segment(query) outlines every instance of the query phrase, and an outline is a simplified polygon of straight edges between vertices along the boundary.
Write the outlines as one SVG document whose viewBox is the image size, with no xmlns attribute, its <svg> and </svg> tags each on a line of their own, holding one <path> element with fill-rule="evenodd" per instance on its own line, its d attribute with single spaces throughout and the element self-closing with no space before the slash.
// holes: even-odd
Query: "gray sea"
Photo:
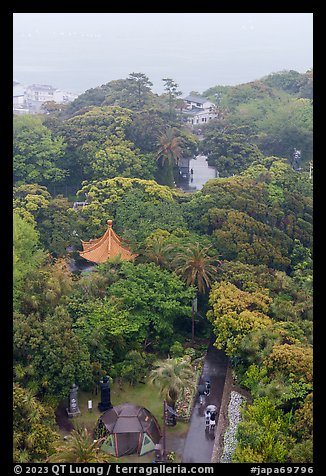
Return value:
<svg viewBox="0 0 326 476">
<path fill-rule="evenodd" d="M 143 72 L 153 84 L 153 91 L 159 94 L 163 92 L 162 78 L 171 78 L 177 83 L 184 96 L 193 90 L 200 93 L 215 85 L 233 85 L 251 81 L 283 69 L 294 69 L 303 73 L 312 66 L 312 13 L 115 13 L 13 13 L 13 78 L 24 84 L 47 84 L 73 92 L 77 94 L 115 79 L 124 79 L 132 72 Z"/>
</svg>

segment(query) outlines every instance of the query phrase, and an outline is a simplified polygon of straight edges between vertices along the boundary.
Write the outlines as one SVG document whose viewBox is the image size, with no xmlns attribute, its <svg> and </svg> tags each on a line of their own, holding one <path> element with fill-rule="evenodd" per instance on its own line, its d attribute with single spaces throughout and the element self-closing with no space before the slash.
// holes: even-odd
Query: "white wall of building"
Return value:
<svg viewBox="0 0 326 476">
<path fill-rule="evenodd" d="M 23 106 L 25 103 L 25 99 L 24 95 L 15 95 L 17 96 L 13 96 L 13 105 L 16 106 Z"/>
<path fill-rule="evenodd" d="M 194 125 L 202 125 L 208 122 L 212 119 L 216 117 L 216 115 L 208 111 L 202 111 L 204 112 L 199 112 L 196 114 L 188 117 L 188 118 L 187 122 Z"/>
<path fill-rule="evenodd" d="M 14 113 L 21 113 L 23 107 L 25 112 L 32 114 L 44 112 L 41 107 L 44 102 L 53 101 L 57 103 L 67 103 L 72 101 L 78 96 L 73 94 L 53 87 L 49 85 L 38 85 L 34 84 L 29 86 L 24 86 L 14 80 L 13 91 L 13 105 Z"/>
</svg>

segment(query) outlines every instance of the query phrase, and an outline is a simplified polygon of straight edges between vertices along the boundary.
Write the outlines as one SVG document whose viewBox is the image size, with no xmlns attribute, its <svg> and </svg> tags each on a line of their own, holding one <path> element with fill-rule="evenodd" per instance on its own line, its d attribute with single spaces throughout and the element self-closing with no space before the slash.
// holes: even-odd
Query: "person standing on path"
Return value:
<svg viewBox="0 0 326 476">
<path fill-rule="evenodd" d="M 192 413 L 189 426 L 183 450 L 182 459 L 182 463 L 210 463 L 213 451 L 214 443 L 214 431 L 205 431 L 206 425 L 205 411 L 196 399 L 196 409 Z M 206 392 L 205 380 L 209 375 L 210 385 L 210 396 L 205 398 L 209 399 L 209 404 L 215 407 L 215 419 L 213 425 L 217 422 L 223 393 L 225 378 L 227 372 L 228 360 L 224 352 L 216 349 L 213 345 L 214 340 L 213 337 L 203 364 L 203 372 L 198 389 L 202 384 Z"/>
</svg>

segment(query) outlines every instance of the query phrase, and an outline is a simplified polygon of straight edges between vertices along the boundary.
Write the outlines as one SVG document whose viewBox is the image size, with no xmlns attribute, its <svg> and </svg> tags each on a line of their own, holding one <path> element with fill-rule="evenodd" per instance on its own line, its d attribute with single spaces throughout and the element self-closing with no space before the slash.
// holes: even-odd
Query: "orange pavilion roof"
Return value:
<svg viewBox="0 0 326 476">
<path fill-rule="evenodd" d="M 132 252 L 121 244 L 121 238 L 113 231 L 112 226 L 112 219 L 107 221 L 108 226 L 107 230 L 102 237 L 96 239 L 92 239 L 87 242 L 81 240 L 83 248 L 83 251 L 79 252 L 80 256 L 90 261 L 97 263 L 101 263 L 106 261 L 110 258 L 113 258 L 119 256 L 123 260 L 133 260 L 137 255 L 132 253 Z"/>
</svg>

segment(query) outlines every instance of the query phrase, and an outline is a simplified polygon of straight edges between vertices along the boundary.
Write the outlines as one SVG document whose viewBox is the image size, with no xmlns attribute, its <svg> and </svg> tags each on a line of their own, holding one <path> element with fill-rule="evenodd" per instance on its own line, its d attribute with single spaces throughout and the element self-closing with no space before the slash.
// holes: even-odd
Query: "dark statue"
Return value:
<svg viewBox="0 0 326 476">
<path fill-rule="evenodd" d="M 81 413 L 78 406 L 78 397 L 77 399 L 78 386 L 74 383 L 71 388 L 70 390 L 69 403 L 69 408 L 65 409 L 69 417 L 79 416 Z"/>
<path fill-rule="evenodd" d="M 109 376 L 105 376 L 101 382 L 100 381 L 101 393 L 101 401 L 98 405 L 99 410 L 102 412 L 107 410 L 113 407 L 111 403 L 110 394 Z"/>
</svg>

